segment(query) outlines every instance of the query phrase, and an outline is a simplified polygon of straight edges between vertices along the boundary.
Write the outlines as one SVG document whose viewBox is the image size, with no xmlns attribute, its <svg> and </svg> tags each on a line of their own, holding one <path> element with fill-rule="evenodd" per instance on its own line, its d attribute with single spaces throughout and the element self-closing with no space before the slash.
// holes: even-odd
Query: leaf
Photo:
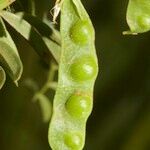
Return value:
<svg viewBox="0 0 150 150">
<path fill-rule="evenodd" d="M 129 2 L 127 10 L 127 22 L 131 31 L 126 31 L 122 33 L 124 34 L 134 34 L 146 32 L 150 30 L 150 1 L 148 0 L 129 0 Z"/>
<path fill-rule="evenodd" d="M 0 90 L 2 88 L 6 80 L 6 76 L 5 72 L 1 66 L 0 67 Z"/>
<path fill-rule="evenodd" d="M 14 29 L 18 32 L 27 40 L 28 40 L 31 45 L 41 57 L 43 59 L 48 63 L 50 62 L 51 54 L 51 49 L 53 49 L 54 48 L 50 46 L 49 49 L 43 40 L 40 33 L 32 26 L 25 20 L 21 17 L 14 14 L 6 11 L 2 11 L 1 14 L 1 15 Z M 55 61 L 58 61 L 57 58 L 55 58 L 55 56 L 53 57 L 57 60 Z M 49 43 L 53 43 L 52 41 Z"/>
<path fill-rule="evenodd" d="M 42 36 L 46 37 L 51 39 L 59 45 L 60 45 L 61 41 L 60 40 L 60 35 L 59 31 L 56 30 L 53 26 L 51 22 L 49 20 L 49 25 L 45 23 L 40 19 L 36 17 L 31 15 L 24 12 L 17 12 L 16 15 L 22 18 L 23 19 L 24 19 L 34 27 L 35 27 Z"/>
<path fill-rule="evenodd" d="M 50 49 L 52 54 L 59 64 L 60 59 L 61 51 L 61 50 L 60 46 L 48 38 L 47 37 L 43 37 L 43 39 L 48 48 Z"/>
<path fill-rule="evenodd" d="M 0 62 L 3 67 L 9 75 L 12 78 L 16 85 L 22 74 L 22 64 L 19 57 L 18 56 L 14 51 L 15 50 L 11 47 L 5 42 L 1 40 L 0 41 Z"/>
<path fill-rule="evenodd" d="M 16 0 L 0 0 L 0 10 L 1 10 L 7 7 Z"/>
<path fill-rule="evenodd" d="M 38 31 L 42 36 L 42 38 L 48 48 L 54 57 L 57 61 L 58 63 L 60 59 L 61 49 L 59 43 L 60 45 L 60 39 L 59 35 L 60 33 L 51 26 L 49 26 L 36 17 L 23 12 L 20 12 L 16 14 L 18 16 L 24 19 L 38 30 Z"/>
<path fill-rule="evenodd" d="M 23 68 L 22 63 L 19 56 L 17 49 L 11 37 L 6 29 L 6 28 L 1 18 L 0 19 L 0 62 L 3 67 L 4 71 L 6 68 L 6 71 L 15 83 L 17 85 L 19 84 L 17 83 L 20 78 L 22 74 Z"/>
<path fill-rule="evenodd" d="M 23 83 L 23 87 L 24 86 L 33 92 L 37 92 L 39 89 L 39 87 L 36 81 L 35 81 L 31 78 L 27 78 L 21 83 Z"/>
<path fill-rule="evenodd" d="M 14 50 L 14 52 L 17 53 L 15 54 L 19 56 L 17 49 L 17 48 L 9 33 L 7 30 L 3 21 L 1 17 L 0 19 L 0 39 L 3 40 L 9 44 L 7 45 L 11 45 L 11 46 Z"/>
<path fill-rule="evenodd" d="M 52 112 L 52 106 L 50 100 L 44 95 L 40 93 L 39 93 L 35 95 L 34 100 L 37 100 L 38 101 L 41 108 L 42 116 L 44 122 L 48 122 L 50 120 Z"/>
</svg>

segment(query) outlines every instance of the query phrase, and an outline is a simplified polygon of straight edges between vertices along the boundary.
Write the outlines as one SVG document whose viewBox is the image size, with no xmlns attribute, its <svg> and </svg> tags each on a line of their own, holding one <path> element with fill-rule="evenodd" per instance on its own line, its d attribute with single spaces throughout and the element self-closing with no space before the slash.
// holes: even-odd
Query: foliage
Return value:
<svg viewBox="0 0 150 150">
<path fill-rule="evenodd" d="M 28 2 L 28 7 L 25 9 L 23 3 L 27 3 L 27 1 L 16 1 L 14 7 L 14 13 L 9 1 L 2 0 L 0 4 L 1 15 L 0 30 L 0 88 L 2 88 L 6 80 L 6 72 L 17 85 L 23 70 L 22 61 L 18 53 L 17 48 L 14 42 L 15 39 L 11 33 L 15 32 L 8 28 L 11 27 L 20 35 L 24 37 L 41 58 L 44 66 L 49 68 L 47 75 L 47 80 L 39 89 L 39 85 L 32 79 L 24 81 L 25 86 L 26 86 L 34 91 L 33 101 L 38 102 L 41 108 L 44 122 L 49 122 L 52 115 L 49 131 L 49 139 L 51 147 L 55 150 L 68 149 L 82 149 L 85 141 L 85 126 L 87 119 L 91 112 L 92 108 L 93 87 L 97 72 L 97 62 L 94 43 L 94 33 L 92 25 L 88 16 L 80 1 L 70 0 L 56 1 L 54 9 L 54 15 L 53 19 L 54 23 L 50 22 L 46 15 L 48 13 L 42 12 L 42 4 L 41 7 L 41 12 L 38 14 L 36 10 L 37 3 L 33 1 Z M 130 0 L 127 9 L 127 22 L 131 31 L 125 31 L 124 34 L 134 34 L 146 32 L 150 30 L 149 19 L 149 1 L 145 0 L 141 1 L 137 0 Z M 57 22 L 57 16 L 61 9 L 60 30 L 60 34 L 55 25 Z M 56 91 L 55 97 L 53 103 L 53 105 L 51 100 L 53 97 L 52 90 Z M 130 145 L 130 141 L 129 143 L 123 149 L 129 149 Z M 131 144 L 137 143 L 131 137 Z M 56 80 L 57 74 L 57 68 L 58 70 L 58 84 Z M 146 131 L 142 130 L 139 134 Z M 117 109 L 119 113 L 121 109 Z M 147 122 L 147 118 L 146 116 L 145 122 Z M 103 150 L 103 145 L 100 146 Z M 145 128 L 147 126 L 141 125 Z M 149 139 L 147 136 L 146 141 Z M 137 146 L 137 148 L 141 148 Z"/>
</svg>

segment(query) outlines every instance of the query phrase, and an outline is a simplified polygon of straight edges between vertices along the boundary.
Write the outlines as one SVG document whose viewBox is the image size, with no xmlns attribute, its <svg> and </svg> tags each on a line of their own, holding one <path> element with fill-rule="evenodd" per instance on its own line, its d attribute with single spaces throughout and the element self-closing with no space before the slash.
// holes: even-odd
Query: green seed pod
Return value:
<svg viewBox="0 0 150 150">
<path fill-rule="evenodd" d="M 84 56 L 80 58 L 74 61 L 74 62 L 70 67 L 70 75 L 73 80 L 80 82 L 89 80 L 94 79 L 97 74 L 97 67 L 96 63 L 92 57 L 88 56 Z"/>
<path fill-rule="evenodd" d="M 68 150 L 75 150 L 83 148 L 82 147 L 82 142 L 83 144 L 81 136 L 79 134 L 75 133 L 69 133 L 64 136 L 64 141 L 65 145 L 70 149 Z"/>
<path fill-rule="evenodd" d="M 72 95 L 68 100 L 66 104 L 66 108 L 69 114 L 74 117 L 79 118 L 84 118 L 82 117 L 86 118 L 88 117 L 91 111 L 92 107 L 92 101 L 90 97 L 88 96 L 76 95 Z"/>
<path fill-rule="evenodd" d="M 53 150 L 82 150 L 84 145 L 85 141 L 86 122 L 91 112 L 93 102 L 92 101 L 93 89 L 98 70 L 97 58 L 96 55 L 94 42 L 95 40 L 94 33 L 94 29 L 91 22 L 89 17 L 80 0 L 62 0 L 61 11 L 60 29 L 61 37 L 61 55 L 59 64 L 58 77 L 58 84 L 56 93 L 55 98 L 53 104 L 53 111 L 52 118 L 50 123 L 48 136 L 50 145 Z M 74 93 L 75 91 L 81 91 L 76 93 Z"/>
<path fill-rule="evenodd" d="M 150 30 L 150 1 L 148 0 L 129 0 L 129 2 L 127 10 L 127 22 L 131 31 L 126 31 L 123 33 L 128 34 L 134 34 L 146 32 Z"/>
<path fill-rule="evenodd" d="M 137 22 L 140 28 L 146 31 L 150 29 L 150 16 L 147 15 L 143 16 L 145 15 L 140 15 L 142 16 L 137 17 Z"/>
<path fill-rule="evenodd" d="M 75 42 L 77 44 L 83 45 L 87 44 L 90 39 L 91 39 L 93 32 L 90 25 L 88 21 L 87 21 L 80 20 L 76 22 L 72 27 L 70 31 L 70 36 L 73 42 Z"/>
</svg>

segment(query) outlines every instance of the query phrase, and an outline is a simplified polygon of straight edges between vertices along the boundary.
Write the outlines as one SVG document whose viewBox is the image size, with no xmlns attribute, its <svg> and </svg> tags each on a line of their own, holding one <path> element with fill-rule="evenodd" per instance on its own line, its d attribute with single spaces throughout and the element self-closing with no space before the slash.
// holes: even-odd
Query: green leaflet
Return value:
<svg viewBox="0 0 150 150">
<path fill-rule="evenodd" d="M 2 88 L 5 82 L 6 78 L 6 76 L 5 72 L 1 66 L 0 67 L 0 90 Z"/>
<path fill-rule="evenodd" d="M 22 64 L 19 57 L 15 54 L 17 53 L 14 53 L 14 49 L 11 47 L 5 42 L 0 40 L 0 62 L 4 69 L 5 67 L 6 71 L 15 83 L 17 85 L 19 84 L 17 83 L 21 76 L 22 72 Z"/>
<path fill-rule="evenodd" d="M 28 14 L 22 13 L 24 12 L 20 12 L 16 14 L 18 16 L 24 19 L 34 27 L 35 27 L 42 36 L 42 38 L 49 50 L 52 54 L 58 63 L 60 59 L 61 50 L 60 47 L 60 40 L 59 33 L 58 31 L 53 28 L 55 27 L 50 27 L 46 24 L 41 21 L 41 20 L 36 17 L 32 16 Z"/>
<path fill-rule="evenodd" d="M 22 12 L 17 12 L 16 15 L 22 17 L 20 18 L 24 19 L 34 27 L 35 27 L 42 36 L 45 37 L 52 39 L 53 41 L 59 44 L 61 43 L 60 38 L 60 34 L 51 24 L 51 22 L 49 22 L 49 25 L 48 25 L 40 20 L 40 19 L 36 17 L 26 13 Z"/>
<path fill-rule="evenodd" d="M 148 0 L 129 0 L 129 2 L 127 10 L 127 22 L 131 31 L 125 31 L 124 34 L 134 34 L 146 32 L 150 30 L 150 1 Z"/>
<path fill-rule="evenodd" d="M 44 95 L 40 93 L 37 93 L 34 98 L 34 100 L 38 101 L 40 105 L 42 114 L 42 117 L 44 122 L 48 122 L 50 120 L 52 112 L 52 106 L 50 100 Z"/>
<path fill-rule="evenodd" d="M 1 10 L 7 7 L 16 0 L 0 0 L 0 10 Z"/>
<path fill-rule="evenodd" d="M 30 25 L 27 21 L 23 19 L 23 16 L 16 15 L 12 13 L 6 11 L 2 11 L 1 14 L 2 17 L 18 32 L 27 40 L 28 40 L 31 45 L 37 52 L 41 57 L 42 58 L 48 63 L 49 63 L 51 55 L 51 53 L 58 62 L 60 60 L 57 60 L 60 57 L 56 57 L 60 55 L 60 51 L 54 49 L 57 48 L 52 46 L 57 44 L 50 39 L 47 39 L 51 42 L 49 42 L 49 46 L 52 43 L 49 50 L 49 47 L 47 47 L 47 43 L 44 42 L 43 38 L 42 38 L 40 33 L 33 27 L 35 26 Z M 56 47 L 59 49 L 59 46 Z M 39 23 L 43 24 L 42 22 Z M 56 53 L 59 52 L 58 54 Z M 43 26 L 45 26 L 44 24 Z"/>
<path fill-rule="evenodd" d="M 61 52 L 60 46 L 48 38 L 47 37 L 43 37 L 43 40 L 49 49 L 50 51 L 51 49 L 51 52 L 54 57 L 57 61 L 59 64 Z"/>
<path fill-rule="evenodd" d="M 9 75 L 15 83 L 16 85 L 19 83 L 17 83 L 20 78 L 22 74 L 23 68 L 22 63 L 19 56 L 17 49 L 11 37 L 6 29 L 4 24 L 1 18 L 0 19 L 0 63 L 3 67 L 3 68 Z"/>
<path fill-rule="evenodd" d="M 93 102 L 93 88 L 95 80 L 97 75 L 98 69 L 97 60 L 94 43 L 95 38 L 94 31 L 92 24 L 87 13 L 79 0 L 63 0 L 61 8 L 61 23 L 60 27 L 61 35 L 61 55 L 59 69 L 58 84 L 56 94 L 54 100 L 53 107 L 53 111 L 52 118 L 50 123 L 48 136 L 50 145 L 53 150 L 82 150 L 84 145 L 85 139 L 86 122 L 92 110 Z"/>
<path fill-rule="evenodd" d="M 1 17 L 0 20 L 0 36 L 1 40 L 3 40 L 9 44 L 7 45 L 11 45 L 11 46 L 14 50 L 14 52 L 17 53 L 15 54 L 19 56 L 17 49 L 17 48 L 9 33 L 7 30 L 3 21 Z"/>
</svg>

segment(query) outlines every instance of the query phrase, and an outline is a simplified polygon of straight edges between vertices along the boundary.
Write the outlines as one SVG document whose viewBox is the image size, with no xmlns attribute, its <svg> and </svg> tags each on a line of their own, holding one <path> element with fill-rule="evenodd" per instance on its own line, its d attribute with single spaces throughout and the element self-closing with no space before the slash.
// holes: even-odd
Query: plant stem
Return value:
<svg viewBox="0 0 150 150">
<path fill-rule="evenodd" d="M 48 75 L 48 78 L 45 84 L 38 93 L 36 93 L 33 99 L 34 100 L 38 99 L 37 98 L 39 93 L 44 95 L 47 91 L 47 90 L 51 88 L 51 89 L 55 90 L 57 86 L 57 82 L 52 81 L 54 80 L 55 73 L 58 68 L 58 67 L 54 61 L 51 61 L 50 68 Z"/>
</svg>

